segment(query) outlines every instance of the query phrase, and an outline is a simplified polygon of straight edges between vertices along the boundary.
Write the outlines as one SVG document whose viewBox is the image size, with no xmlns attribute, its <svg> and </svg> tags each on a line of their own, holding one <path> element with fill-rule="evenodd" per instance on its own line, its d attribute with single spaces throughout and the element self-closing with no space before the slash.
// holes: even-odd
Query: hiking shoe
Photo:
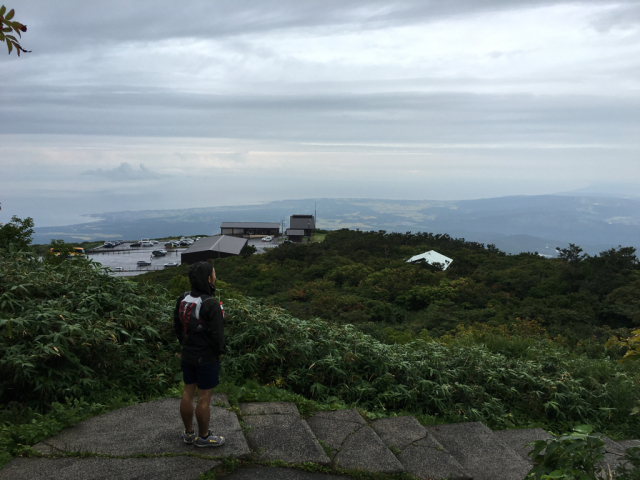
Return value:
<svg viewBox="0 0 640 480">
<path fill-rule="evenodd" d="M 182 436 L 183 440 L 185 444 L 189 445 L 193 444 L 196 438 L 195 433 L 196 432 L 187 433 L 189 432 L 183 431 Z"/>
<path fill-rule="evenodd" d="M 195 441 L 195 447 L 217 447 L 223 445 L 226 441 L 225 437 L 213 435 L 212 431 L 210 429 L 208 432 L 208 437 L 205 439 L 201 437 L 197 437 Z"/>
</svg>

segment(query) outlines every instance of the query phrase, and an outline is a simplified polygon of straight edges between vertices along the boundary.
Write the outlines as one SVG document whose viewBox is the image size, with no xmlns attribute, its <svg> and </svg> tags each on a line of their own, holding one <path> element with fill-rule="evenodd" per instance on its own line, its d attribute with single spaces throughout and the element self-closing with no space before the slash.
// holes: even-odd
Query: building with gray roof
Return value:
<svg viewBox="0 0 640 480">
<path fill-rule="evenodd" d="M 223 222 L 221 225 L 221 234 L 230 236 L 250 238 L 252 236 L 278 236 L 280 229 L 280 224 L 271 222 Z"/>
<path fill-rule="evenodd" d="M 202 238 L 185 250 L 181 255 L 182 263 L 192 264 L 201 261 L 205 261 L 209 259 L 214 259 L 223 258 L 235 255 L 239 255 L 242 249 L 247 243 L 247 239 L 239 238 L 231 236 L 220 235 Z"/>
<path fill-rule="evenodd" d="M 304 237 L 310 238 L 315 227 L 315 219 L 313 215 L 290 215 L 290 227 L 286 230 L 286 234 L 290 240 L 301 243 Z"/>
</svg>

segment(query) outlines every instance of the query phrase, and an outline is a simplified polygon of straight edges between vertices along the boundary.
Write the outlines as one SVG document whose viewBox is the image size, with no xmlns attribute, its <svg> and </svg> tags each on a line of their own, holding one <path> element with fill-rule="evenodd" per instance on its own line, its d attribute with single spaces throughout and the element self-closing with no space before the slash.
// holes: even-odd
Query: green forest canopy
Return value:
<svg viewBox="0 0 640 480">
<path fill-rule="evenodd" d="M 328 233 L 324 242 L 299 245 L 284 245 L 265 254 L 247 258 L 233 257 L 216 261 L 217 275 L 238 292 L 284 308 L 297 317 L 310 318 L 317 316 L 334 322 L 352 323 L 371 333 L 380 332 L 384 326 L 416 335 L 425 329 L 433 336 L 440 336 L 455 329 L 459 325 L 488 324 L 493 326 L 511 324 L 517 319 L 537 321 L 555 335 L 560 334 L 575 340 L 610 335 L 609 329 L 631 329 L 640 325 L 640 266 L 633 247 L 611 249 L 594 256 L 583 255 L 575 245 L 560 251 L 560 258 L 549 259 L 534 253 L 507 255 L 494 247 L 452 238 L 446 235 L 350 231 L 345 229 Z M 427 264 L 409 264 L 405 261 L 412 256 L 432 249 L 453 259 L 452 265 L 444 272 Z"/>
</svg>

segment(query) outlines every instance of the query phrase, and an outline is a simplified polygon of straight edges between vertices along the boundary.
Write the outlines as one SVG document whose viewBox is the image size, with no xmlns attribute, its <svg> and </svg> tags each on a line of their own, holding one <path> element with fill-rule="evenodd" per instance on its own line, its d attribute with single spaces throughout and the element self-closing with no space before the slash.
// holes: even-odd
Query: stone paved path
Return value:
<svg viewBox="0 0 640 480">
<path fill-rule="evenodd" d="M 406 472 L 419 479 L 496 480 L 522 480 L 531 466 L 525 445 L 531 441 L 548 438 L 549 434 L 540 428 L 493 432 L 479 422 L 422 427 L 414 417 L 386 418 L 367 423 L 355 409 L 319 412 L 303 420 L 294 404 L 280 402 L 239 404 L 240 417 L 230 408 L 225 394 L 212 397 L 211 429 L 227 438 L 226 444 L 218 448 L 199 449 L 182 443 L 178 399 L 166 399 L 130 406 L 81 422 L 34 446 L 37 451 L 50 455 L 92 453 L 104 456 L 67 456 L 56 458 L 15 458 L 0 471 L 1 480 L 44 479 L 70 480 L 101 479 L 194 479 L 218 466 L 222 457 L 259 460 L 280 460 L 290 464 L 308 462 L 370 472 L 389 473 Z M 250 467 L 239 469 L 226 476 L 230 480 L 262 479 L 303 480 L 341 480 L 346 477 L 283 468 Z M 639 443 L 633 440 L 617 443 L 605 437 L 610 452 L 618 453 Z M 618 457 L 609 454 L 606 460 L 615 468 Z"/>
</svg>

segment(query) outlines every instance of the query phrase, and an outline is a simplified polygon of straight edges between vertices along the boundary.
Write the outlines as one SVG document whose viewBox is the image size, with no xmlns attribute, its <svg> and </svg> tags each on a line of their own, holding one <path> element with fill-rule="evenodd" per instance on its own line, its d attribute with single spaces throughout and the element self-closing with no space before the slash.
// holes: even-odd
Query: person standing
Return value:
<svg viewBox="0 0 640 480">
<path fill-rule="evenodd" d="M 216 447 L 225 444 L 225 436 L 215 435 L 209 428 L 211 391 L 219 382 L 220 361 L 225 352 L 223 313 L 218 302 L 214 297 L 216 277 L 213 265 L 207 262 L 197 262 L 190 267 L 188 273 L 192 291 L 183 293 L 178 299 L 174 311 L 174 331 L 182 347 L 182 358 L 181 365 L 185 384 L 180 406 L 180 412 L 185 428 L 182 435 L 185 444 L 193 444 L 197 447 Z M 197 405 L 195 411 L 199 435 L 196 437 L 193 425 L 193 401 L 196 388 L 198 392 Z"/>
</svg>

